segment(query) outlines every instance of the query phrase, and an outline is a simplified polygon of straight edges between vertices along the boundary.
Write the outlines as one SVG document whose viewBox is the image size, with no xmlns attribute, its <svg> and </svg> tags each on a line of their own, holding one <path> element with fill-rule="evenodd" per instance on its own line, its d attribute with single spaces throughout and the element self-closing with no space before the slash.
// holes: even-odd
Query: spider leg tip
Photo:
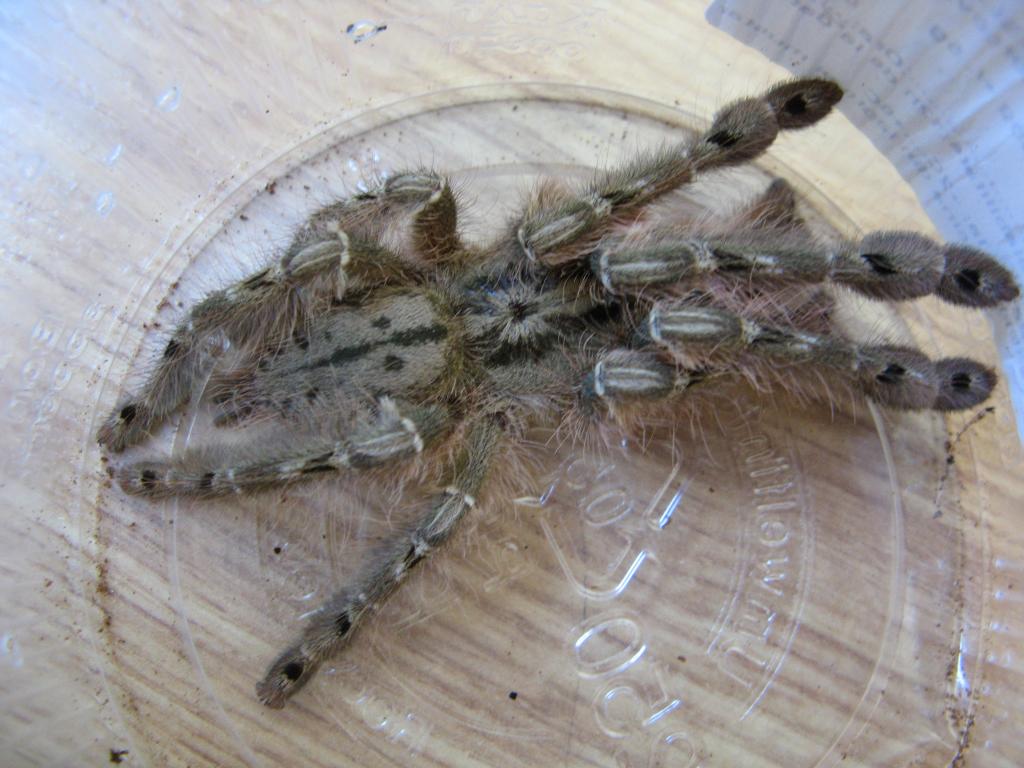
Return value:
<svg viewBox="0 0 1024 768">
<path fill-rule="evenodd" d="M 947 302 L 971 307 L 986 308 L 1017 299 L 1021 292 L 1012 272 L 992 256 L 976 248 L 960 244 L 953 244 L 945 246 L 945 267 L 936 294 Z"/>
<path fill-rule="evenodd" d="M 823 119 L 842 98 L 845 93 L 840 85 L 834 81 L 824 78 L 811 77 L 794 79 L 780 83 L 769 89 L 764 98 L 775 113 L 780 129 L 797 129 L 809 126 Z"/>
<path fill-rule="evenodd" d="M 938 382 L 938 392 L 933 409 L 941 411 L 957 411 L 969 409 L 988 399 L 997 383 L 998 377 L 992 368 L 969 358 L 956 357 L 938 360 L 935 365 Z"/>
</svg>

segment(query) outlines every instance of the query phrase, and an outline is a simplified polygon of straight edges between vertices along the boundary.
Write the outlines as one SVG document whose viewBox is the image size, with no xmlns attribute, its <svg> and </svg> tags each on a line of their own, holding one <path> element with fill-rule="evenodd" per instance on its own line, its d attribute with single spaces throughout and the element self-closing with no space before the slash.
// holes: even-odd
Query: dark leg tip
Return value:
<svg viewBox="0 0 1024 768">
<path fill-rule="evenodd" d="M 113 412 L 104 424 L 99 428 L 96 438 L 98 443 L 109 451 L 117 453 L 138 442 L 147 434 L 145 429 L 150 417 L 148 413 L 140 403 L 126 402 Z"/>
<path fill-rule="evenodd" d="M 968 358 L 947 358 L 938 361 L 935 365 L 939 383 L 939 389 L 933 408 L 942 411 L 958 411 L 973 407 L 988 399 L 997 382 L 997 376 L 992 369 Z"/>
<path fill-rule="evenodd" d="M 140 462 L 127 465 L 120 470 L 117 474 L 118 483 L 125 492 L 132 495 L 155 497 L 166 495 L 167 489 L 165 482 L 166 465 L 153 462 Z"/>
<path fill-rule="evenodd" d="M 951 303 L 972 307 L 985 308 L 1016 299 L 1021 293 L 1012 273 L 995 259 L 981 250 L 966 245 L 950 245 L 945 247 L 945 269 L 936 291 L 939 297 Z"/>
<path fill-rule="evenodd" d="M 866 393 L 880 404 L 890 408 L 902 410 L 918 410 L 932 408 L 936 399 L 938 388 L 935 366 L 927 356 L 915 349 L 897 346 L 878 346 L 864 349 L 860 370 Z"/>
<path fill-rule="evenodd" d="M 698 151 L 698 165 L 709 167 L 732 165 L 749 161 L 763 153 L 776 138 L 779 128 L 776 118 L 771 109 L 764 101 L 756 99 L 743 99 L 724 108 L 717 114 Z"/>
<path fill-rule="evenodd" d="M 830 80 L 819 78 L 802 78 L 781 83 L 768 90 L 763 98 L 775 112 L 780 129 L 798 129 L 812 125 L 828 115 L 834 105 L 840 101 L 843 95 L 843 90 L 838 84 Z"/>
<path fill-rule="evenodd" d="M 315 674 L 318 665 L 311 662 L 304 656 L 299 648 L 295 647 L 286 651 L 271 665 L 263 679 L 256 685 L 256 694 L 262 704 L 273 709 L 282 709 L 289 699 L 304 686 Z"/>
</svg>

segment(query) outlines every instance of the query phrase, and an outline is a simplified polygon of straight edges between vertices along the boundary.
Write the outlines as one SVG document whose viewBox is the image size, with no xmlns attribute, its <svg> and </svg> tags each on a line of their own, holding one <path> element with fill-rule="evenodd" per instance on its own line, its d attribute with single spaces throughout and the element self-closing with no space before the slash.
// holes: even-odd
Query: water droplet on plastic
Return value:
<svg viewBox="0 0 1024 768">
<path fill-rule="evenodd" d="M 176 86 L 172 86 L 165 91 L 157 100 L 156 105 L 159 109 L 165 112 L 173 112 L 180 106 L 181 98 L 181 90 Z"/>
<path fill-rule="evenodd" d="M 110 152 L 104 161 L 104 165 L 110 166 L 114 165 L 122 154 L 123 148 L 122 144 L 118 143 Z"/>
<path fill-rule="evenodd" d="M 95 209 L 98 215 L 105 218 L 109 215 L 116 205 L 116 199 L 113 193 L 109 191 L 101 192 L 96 198 L 95 203 Z"/>
<path fill-rule="evenodd" d="M 42 157 L 38 155 L 29 155 L 24 158 L 21 164 L 21 171 L 24 178 L 30 180 L 36 177 L 42 169 L 44 165 L 44 161 Z"/>
<path fill-rule="evenodd" d="M 354 43 L 358 44 L 379 34 L 387 29 L 387 24 L 377 24 L 371 21 L 361 20 L 348 25 L 346 32 L 352 39 Z"/>
<path fill-rule="evenodd" d="M 0 657 L 9 664 L 16 668 L 23 667 L 24 659 L 19 645 L 11 633 L 5 633 L 0 639 Z"/>
</svg>

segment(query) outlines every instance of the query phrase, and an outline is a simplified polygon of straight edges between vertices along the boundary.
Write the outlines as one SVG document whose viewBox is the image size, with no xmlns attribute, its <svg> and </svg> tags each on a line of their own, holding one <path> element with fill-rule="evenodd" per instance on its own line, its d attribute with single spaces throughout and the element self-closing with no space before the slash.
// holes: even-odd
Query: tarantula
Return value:
<svg viewBox="0 0 1024 768">
<path fill-rule="evenodd" d="M 428 169 L 397 173 L 366 192 L 321 208 L 301 227 L 279 261 L 198 302 L 174 331 L 141 392 L 120 403 L 98 433 L 99 442 L 113 452 L 141 442 L 212 374 L 211 396 L 218 424 L 234 424 L 263 416 L 275 429 L 244 442 L 188 449 L 179 457 L 129 462 L 116 472 L 120 484 L 129 494 L 210 496 L 255 491 L 328 474 L 366 472 L 403 478 L 426 466 L 435 469 L 439 490 L 415 522 L 391 534 L 349 586 L 316 610 L 295 643 L 274 660 L 256 690 L 264 705 L 282 707 L 420 561 L 448 540 L 477 498 L 491 470 L 532 423 L 554 423 L 573 440 L 603 421 L 642 422 L 658 412 L 705 407 L 721 381 L 739 376 L 823 399 L 849 391 L 895 409 L 960 410 L 987 399 L 996 381 L 992 370 L 967 358 L 930 359 L 913 347 L 853 341 L 832 322 L 826 283 L 845 287 L 873 299 L 902 300 L 933 294 L 951 303 L 984 308 L 1019 295 L 1011 274 L 991 257 L 966 245 L 942 245 L 910 232 L 874 232 L 856 241 L 824 242 L 806 227 L 790 185 L 778 178 L 758 198 L 728 216 L 676 217 L 671 206 L 654 206 L 702 173 L 750 161 L 766 151 L 780 131 L 806 128 L 826 116 L 843 95 L 840 86 L 825 79 L 796 79 L 724 107 L 702 136 L 650 151 L 575 188 L 543 183 L 505 231 L 483 248 L 460 238 L 455 196 L 447 178 Z"/>
</svg>

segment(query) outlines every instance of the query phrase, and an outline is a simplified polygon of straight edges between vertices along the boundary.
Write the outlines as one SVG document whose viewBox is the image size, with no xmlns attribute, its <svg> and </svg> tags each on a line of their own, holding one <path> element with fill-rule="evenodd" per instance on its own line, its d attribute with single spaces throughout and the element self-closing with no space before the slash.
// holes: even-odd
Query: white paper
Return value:
<svg viewBox="0 0 1024 768">
<path fill-rule="evenodd" d="M 913 187 L 928 213 L 947 240 L 969 243 L 989 251 L 1013 269 L 1019 281 L 1024 277 L 1024 3 L 1019 0 L 988 0 L 873 2 L 866 0 L 714 0 L 706 14 L 708 21 L 797 74 L 827 74 L 842 83 L 846 92 L 840 108 L 894 164 Z M 1024 436 L 1024 324 L 1021 303 L 990 312 L 1017 416 L 1018 434 Z"/>
</svg>

